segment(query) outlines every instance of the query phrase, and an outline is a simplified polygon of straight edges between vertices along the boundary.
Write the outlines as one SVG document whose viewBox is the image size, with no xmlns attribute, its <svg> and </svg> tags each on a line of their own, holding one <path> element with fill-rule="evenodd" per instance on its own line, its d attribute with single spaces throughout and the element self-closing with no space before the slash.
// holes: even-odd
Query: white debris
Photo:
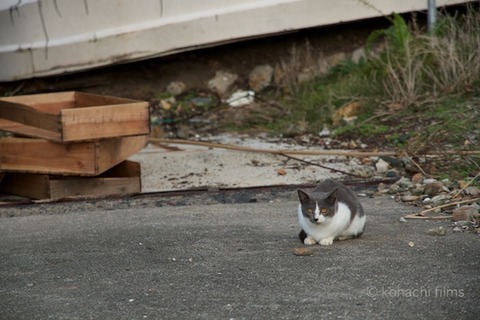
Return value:
<svg viewBox="0 0 480 320">
<path fill-rule="evenodd" d="M 236 90 L 226 101 L 226 103 L 233 107 L 237 107 L 250 104 L 254 101 L 254 98 L 255 92 L 251 90 Z"/>
</svg>

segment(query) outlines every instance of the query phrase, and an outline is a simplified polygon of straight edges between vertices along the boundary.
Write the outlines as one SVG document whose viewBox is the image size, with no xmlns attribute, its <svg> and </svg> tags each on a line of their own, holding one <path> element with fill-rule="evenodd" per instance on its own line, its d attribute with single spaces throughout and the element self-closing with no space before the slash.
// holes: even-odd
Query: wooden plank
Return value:
<svg viewBox="0 0 480 320">
<path fill-rule="evenodd" d="M 0 98 L 0 101 L 4 101 L 23 104 L 31 107 L 39 111 L 46 112 L 51 114 L 55 114 L 59 115 L 61 110 L 67 108 L 71 108 L 75 106 L 74 100 L 75 98 L 75 94 L 74 90 L 69 92 L 50 93 L 44 94 L 37 94 L 20 96 L 8 97 L 4 97 Z"/>
<path fill-rule="evenodd" d="M 48 175 L 36 174 L 8 173 L 7 173 L 0 186 L 2 192 L 10 194 L 37 199 L 46 199 L 50 198 L 49 178 Z"/>
<path fill-rule="evenodd" d="M 13 132 L 17 134 L 24 135 L 30 137 L 36 137 L 43 138 L 48 140 L 55 141 L 59 139 L 60 135 L 58 132 L 53 132 L 48 130 L 32 127 L 27 126 L 18 123 L 3 119 L 0 119 L 0 130 L 8 131 L 9 132 Z"/>
<path fill-rule="evenodd" d="M 134 136 L 112 139 L 114 138 L 103 140 L 96 150 L 97 168 L 97 172 L 103 172 L 123 161 L 135 153 L 139 151 L 145 147 L 148 141 L 148 135 L 142 135 L 140 136 Z"/>
<path fill-rule="evenodd" d="M 113 178 L 85 178 L 54 180 L 50 181 L 50 198 L 59 198 L 81 196 L 102 196 L 118 194 L 129 194 L 141 192 L 140 182 L 140 178 Z"/>
<path fill-rule="evenodd" d="M 81 92 L 75 92 L 74 98 L 75 102 L 75 108 L 84 108 L 97 106 L 108 105 L 125 104 L 138 102 L 140 101 L 117 97 L 101 95 Z"/>
<path fill-rule="evenodd" d="M 96 177 L 65 177 L 42 174 L 14 173 L 7 173 L 6 178 L 0 186 L 1 190 L 6 193 L 14 194 L 36 199 L 41 199 L 89 196 L 102 196 L 118 194 L 128 194 L 141 192 L 141 181 L 140 164 L 132 161 L 124 161 L 100 176 Z"/>
<path fill-rule="evenodd" d="M 149 107 L 147 102 L 138 101 L 120 98 L 75 92 L 58 93 L 21 96 L 4 98 L 0 98 L 0 130 L 8 131 L 34 137 L 63 143 L 85 141 L 104 138 L 148 134 L 150 130 L 149 121 Z"/>
<path fill-rule="evenodd" d="M 150 129 L 149 122 L 149 110 L 147 102 L 138 102 L 132 103 L 94 107 L 67 109 L 62 110 L 61 118 L 63 130 L 62 141 L 66 142 L 73 141 L 86 140 L 112 137 L 148 134 Z"/>
<path fill-rule="evenodd" d="M 66 145 L 59 144 L 40 139 L 14 138 L 6 138 L 0 140 L 0 170 L 5 171 L 10 171 L 40 173 L 67 174 L 78 174 L 93 175 L 97 174 L 95 160 L 94 156 L 98 147 L 98 142 L 82 143 L 78 143 Z"/>
<path fill-rule="evenodd" d="M 96 141 L 65 144 L 60 144 L 41 139 L 19 138 L 8 138 L 0 139 L 0 170 L 10 172 L 19 172 L 40 173 L 70 175 L 98 175 L 102 173 L 128 158 L 128 157 L 141 150 L 146 144 L 149 136 L 143 135 L 141 136 L 135 136 L 105 139 Z"/>
<path fill-rule="evenodd" d="M 29 127 L 34 127 L 51 131 L 61 133 L 61 124 L 58 117 L 52 114 L 41 112 L 23 104 L 4 100 L 0 100 L 0 118 L 6 119 L 15 122 L 22 124 Z"/>
</svg>

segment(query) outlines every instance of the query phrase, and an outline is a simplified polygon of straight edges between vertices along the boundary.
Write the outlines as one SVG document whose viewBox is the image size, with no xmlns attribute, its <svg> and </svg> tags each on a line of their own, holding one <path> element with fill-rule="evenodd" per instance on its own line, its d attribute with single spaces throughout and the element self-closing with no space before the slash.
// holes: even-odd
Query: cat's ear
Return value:
<svg viewBox="0 0 480 320">
<path fill-rule="evenodd" d="M 326 197 L 325 201 L 331 203 L 331 204 L 335 204 L 336 200 L 337 200 L 338 188 L 337 188 L 330 192 L 330 194 Z"/>
<path fill-rule="evenodd" d="M 310 201 L 310 199 L 309 195 L 305 192 L 299 189 L 297 191 L 300 202 L 301 204 L 306 203 Z"/>
</svg>

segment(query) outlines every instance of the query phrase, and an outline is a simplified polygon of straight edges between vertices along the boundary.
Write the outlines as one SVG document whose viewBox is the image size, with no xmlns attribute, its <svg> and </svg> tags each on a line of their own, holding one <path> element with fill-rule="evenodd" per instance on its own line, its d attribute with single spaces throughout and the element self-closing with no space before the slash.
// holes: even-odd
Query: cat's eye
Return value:
<svg viewBox="0 0 480 320">
<path fill-rule="evenodd" d="M 313 210 L 310 208 L 308 208 L 307 211 L 308 214 L 312 214 Z"/>
<path fill-rule="evenodd" d="M 326 208 L 322 208 L 321 211 L 321 213 L 326 213 L 327 211 L 327 209 Z"/>
</svg>

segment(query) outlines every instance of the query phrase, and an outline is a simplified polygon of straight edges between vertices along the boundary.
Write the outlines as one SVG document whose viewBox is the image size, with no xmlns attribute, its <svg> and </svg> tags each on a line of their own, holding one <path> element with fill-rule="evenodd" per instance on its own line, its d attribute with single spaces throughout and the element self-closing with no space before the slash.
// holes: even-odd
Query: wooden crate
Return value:
<svg viewBox="0 0 480 320">
<path fill-rule="evenodd" d="M 149 108 L 147 102 L 138 101 L 114 97 L 76 92 L 62 92 L 60 93 L 40 94 L 0 98 L 0 130 L 7 131 L 28 136 L 42 138 L 57 142 L 70 142 L 90 140 L 102 138 L 149 134 Z"/>
<path fill-rule="evenodd" d="M 6 138 L 0 139 L 0 171 L 11 172 L 38 173 L 62 175 L 85 175 L 96 176 L 115 166 L 143 148 L 146 144 L 148 139 L 147 135 L 135 136 L 105 139 L 93 141 L 64 144 L 56 143 L 42 139 L 22 138 Z"/>
<path fill-rule="evenodd" d="M 141 192 L 141 169 L 139 163 L 131 161 L 124 161 L 101 175 L 96 177 L 77 177 L 55 176 L 43 174 L 13 173 L 6 173 L 0 187 L 2 192 L 37 199 L 55 199 L 69 197 L 102 196 L 121 194 L 129 194 Z"/>
</svg>

